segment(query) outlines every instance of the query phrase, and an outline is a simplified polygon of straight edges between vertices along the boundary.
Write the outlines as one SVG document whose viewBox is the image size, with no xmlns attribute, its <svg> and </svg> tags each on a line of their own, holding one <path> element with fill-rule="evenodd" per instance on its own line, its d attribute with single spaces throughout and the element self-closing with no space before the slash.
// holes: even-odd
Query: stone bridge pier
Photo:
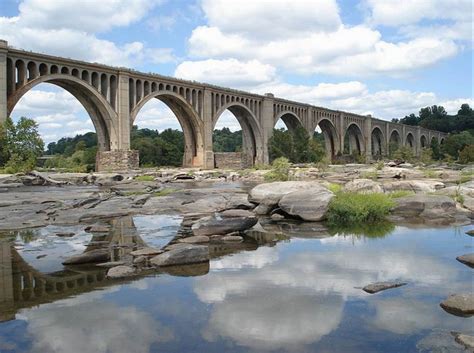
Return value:
<svg viewBox="0 0 474 353">
<path fill-rule="evenodd" d="M 220 116 L 227 110 L 235 116 L 243 130 L 243 145 L 241 155 L 241 167 L 247 167 L 259 163 L 269 163 L 268 142 L 277 123 L 281 118 L 290 131 L 302 126 L 311 137 L 317 128 L 323 133 L 327 157 L 333 159 L 340 154 L 360 154 L 368 160 L 388 155 L 392 146 L 409 146 L 417 155 L 435 139 L 441 144 L 446 134 L 417 127 L 401 125 L 370 117 L 278 98 L 272 94 L 260 95 L 222 87 L 137 71 L 14 49 L 5 41 L 0 41 L 0 123 L 10 115 L 18 102 L 29 90 L 42 83 L 49 83 L 65 89 L 78 100 L 89 114 L 98 137 L 98 148 L 96 168 L 100 171 L 111 171 L 137 169 L 139 162 L 138 152 L 131 150 L 131 130 L 138 114 L 145 104 L 153 99 L 158 99 L 168 106 L 176 117 L 184 133 L 185 147 L 183 158 L 183 167 L 216 168 L 216 160 L 213 150 L 213 131 Z"/>
</svg>

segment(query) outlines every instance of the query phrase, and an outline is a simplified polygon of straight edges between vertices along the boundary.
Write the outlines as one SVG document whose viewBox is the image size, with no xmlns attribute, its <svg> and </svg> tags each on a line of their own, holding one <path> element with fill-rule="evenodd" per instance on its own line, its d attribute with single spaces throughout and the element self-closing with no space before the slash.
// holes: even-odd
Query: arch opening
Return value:
<svg viewBox="0 0 474 353">
<path fill-rule="evenodd" d="M 411 147 L 410 148 L 414 151 L 416 148 L 416 146 L 414 137 L 412 133 L 408 133 L 406 137 L 406 139 L 405 146 Z"/>
<path fill-rule="evenodd" d="M 392 156 L 400 147 L 401 142 L 401 138 L 399 133 L 397 130 L 393 130 L 390 135 L 389 142 L 389 155 Z"/>
<path fill-rule="evenodd" d="M 376 127 L 372 130 L 371 137 L 371 145 L 372 155 L 374 159 L 381 159 L 385 152 L 384 137 L 383 133 L 380 128 Z"/>
<path fill-rule="evenodd" d="M 428 142 L 426 136 L 422 135 L 421 134 L 420 140 L 420 144 L 421 148 L 427 148 L 428 146 Z"/>
<path fill-rule="evenodd" d="M 132 134 L 132 149 L 140 150 L 140 164 L 145 165 L 180 165 L 186 167 L 201 166 L 203 162 L 203 141 L 200 122 L 196 113 L 188 103 L 176 93 L 169 91 L 159 91 L 150 93 L 141 99 L 131 112 Z M 141 120 L 140 126 L 148 130 L 139 132 L 138 126 L 133 125 Z M 146 154 L 153 150 L 154 155 Z M 131 87 L 137 87 L 132 81 Z"/>
<path fill-rule="evenodd" d="M 363 155 L 365 151 L 364 140 L 362 132 L 358 125 L 352 123 L 347 127 L 344 138 L 344 147 L 343 154 L 346 155 L 351 156 L 351 159 L 358 161 Z"/>
<path fill-rule="evenodd" d="M 327 119 L 321 119 L 318 123 L 314 133 L 313 138 L 323 144 L 326 158 L 330 161 L 334 161 L 337 156 L 341 154 L 340 149 L 338 143 L 338 138 L 337 131 L 335 127 L 331 121 Z"/>
</svg>

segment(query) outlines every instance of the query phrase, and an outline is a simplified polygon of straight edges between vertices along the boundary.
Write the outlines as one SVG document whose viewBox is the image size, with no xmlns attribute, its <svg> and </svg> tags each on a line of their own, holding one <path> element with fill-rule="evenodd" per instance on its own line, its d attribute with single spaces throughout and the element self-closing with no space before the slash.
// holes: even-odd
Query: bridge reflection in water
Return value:
<svg viewBox="0 0 474 353">
<path fill-rule="evenodd" d="M 29 264 L 15 248 L 11 241 L 0 239 L 0 322 L 16 319 L 14 315 L 24 308 L 28 308 L 42 304 L 52 302 L 69 297 L 123 283 L 127 283 L 151 275 L 155 276 L 164 273 L 175 276 L 198 276 L 207 274 L 209 270 L 209 262 L 189 265 L 173 266 L 156 269 L 148 269 L 135 276 L 121 279 L 111 279 L 106 276 L 107 268 L 91 265 L 84 265 L 66 266 L 61 270 L 50 273 L 42 273 Z M 85 252 L 104 247 L 108 248 L 111 253 L 111 261 L 131 261 L 130 252 L 140 247 L 147 246 L 138 233 L 132 217 L 122 217 L 111 222 L 112 226 L 108 234 L 94 235 L 86 247 Z M 253 234 L 251 238 L 242 243 L 216 244 L 209 244 L 209 250 L 211 259 L 242 251 L 249 251 L 257 249 L 259 245 L 267 244 L 271 245 L 282 239 L 277 239 L 272 235 Z"/>
</svg>

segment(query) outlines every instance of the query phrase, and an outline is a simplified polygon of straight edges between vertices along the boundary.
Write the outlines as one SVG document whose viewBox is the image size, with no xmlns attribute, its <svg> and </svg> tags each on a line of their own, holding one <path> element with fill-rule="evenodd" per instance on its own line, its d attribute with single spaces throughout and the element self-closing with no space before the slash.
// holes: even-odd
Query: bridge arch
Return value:
<svg viewBox="0 0 474 353">
<path fill-rule="evenodd" d="M 27 82 L 20 83 L 14 92 L 8 97 L 7 112 L 8 117 L 12 112 L 19 100 L 28 92 L 36 86 L 42 83 L 49 83 L 55 85 L 64 89 L 74 96 L 82 105 L 90 116 L 96 131 L 98 140 L 98 149 L 101 151 L 107 151 L 112 149 L 118 145 L 118 136 L 116 132 L 116 124 L 117 116 L 115 112 L 107 101 L 96 89 L 77 77 L 64 74 L 54 74 L 39 76 Z"/>
<path fill-rule="evenodd" d="M 372 129 L 371 136 L 371 143 L 372 155 L 379 158 L 386 154 L 385 141 L 385 137 L 382 131 L 379 127 L 375 127 Z"/>
<path fill-rule="evenodd" d="M 336 128 L 331 120 L 324 118 L 319 120 L 316 126 L 315 131 L 319 127 L 323 135 L 326 154 L 327 159 L 332 161 L 340 151 L 339 145 L 340 146 L 338 133 Z"/>
<path fill-rule="evenodd" d="M 233 101 L 229 102 L 225 102 L 215 114 L 213 118 L 212 130 L 214 130 L 218 120 L 225 110 L 229 110 L 235 117 L 239 123 L 242 129 L 242 162 L 244 166 L 251 166 L 258 162 L 263 162 L 264 148 L 264 144 L 260 125 L 255 115 L 243 102 Z"/>
<path fill-rule="evenodd" d="M 389 153 L 390 155 L 396 151 L 397 150 L 398 150 L 401 144 L 401 137 L 400 132 L 396 129 L 392 129 L 391 133 L 390 131 L 389 142 L 388 140 L 389 146 Z"/>
<path fill-rule="evenodd" d="M 423 133 L 420 137 L 420 146 L 421 148 L 425 148 L 429 147 L 428 145 L 428 141 L 425 135 Z"/>
<path fill-rule="evenodd" d="M 408 133 L 407 133 L 405 141 L 405 146 L 407 146 L 414 150 L 416 149 L 416 145 L 414 137 L 412 133 L 410 132 Z"/>
<path fill-rule="evenodd" d="M 175 92 L 171 91 L 156 91 L 150 93 L 144 97 L 135 105 L 130 114 L 130 122 L 131 127 L 135 121 L 138 114 L 145 104 L 154 98 L 159 100 L 169 107 L 176 117 L 184 133 L 185 147 L 183 159 L 183 166 L 187 167 L 196 166 L 201 166 L 203 162 L 201 158 L 204 144 L 203 140 L 202 125 L 201 121 L 197 113 L 193 108 L 182 96 Z"/>
<path fill-rule="evenodd" d="M 348 125 L 345 132 L 344 141 L 345 147 L 344 152 L 351 155 L 355 153 L 361 155 L 363 155 L 365 151 L 364 138 L 362 130 L 358 124 L 353 122 Z"/>
<path fill-rule="evenodd" d="M 296 129 L 301 127 L 305 128 L 299 116 L 293 112 L 288 110 L 280 112 L 280 113 L 275 117 L 273 126 L 275 127 L 279 120 L 281 119 L 287 128 L 291 133 L 294 133 Z"/>
</svg>

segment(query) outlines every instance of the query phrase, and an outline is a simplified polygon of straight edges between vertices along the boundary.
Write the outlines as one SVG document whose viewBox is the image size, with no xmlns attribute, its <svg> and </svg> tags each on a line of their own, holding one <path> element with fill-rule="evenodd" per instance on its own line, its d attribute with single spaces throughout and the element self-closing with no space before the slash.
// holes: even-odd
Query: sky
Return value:
<svg viewBox="0 0 474 353">
<path fill-rule="evenodd" d="M 420 108 L 435 104 L 444 106 L 448 113 L 456 113 L 462 103 L 473 105 L 473 6 L 470 0 L 155 0 L 0 0 L 0 38 L 17 48 L 93 62 L 97 62 L 240 89 L 262 94 L 270 92 L 279 97 L 330 108 L 365 114 L 388 120 L 419 112 Z M 78 101 L 66 91 L 45 83 L 37 86 L 22 98 L 12 113 L 14 120 L 23 115 L 35 119 L 46 142 L 94 130 L 92 122 Z M 137 126 L 156 129 L 179 128 L 178 122 L 171 111 L 159 100 L 145 104 L 137 119 Z M 217 127 L 227 126 L 234 130 L 240 127 L 229 111 L 219 119 Z"/>
</svg>

